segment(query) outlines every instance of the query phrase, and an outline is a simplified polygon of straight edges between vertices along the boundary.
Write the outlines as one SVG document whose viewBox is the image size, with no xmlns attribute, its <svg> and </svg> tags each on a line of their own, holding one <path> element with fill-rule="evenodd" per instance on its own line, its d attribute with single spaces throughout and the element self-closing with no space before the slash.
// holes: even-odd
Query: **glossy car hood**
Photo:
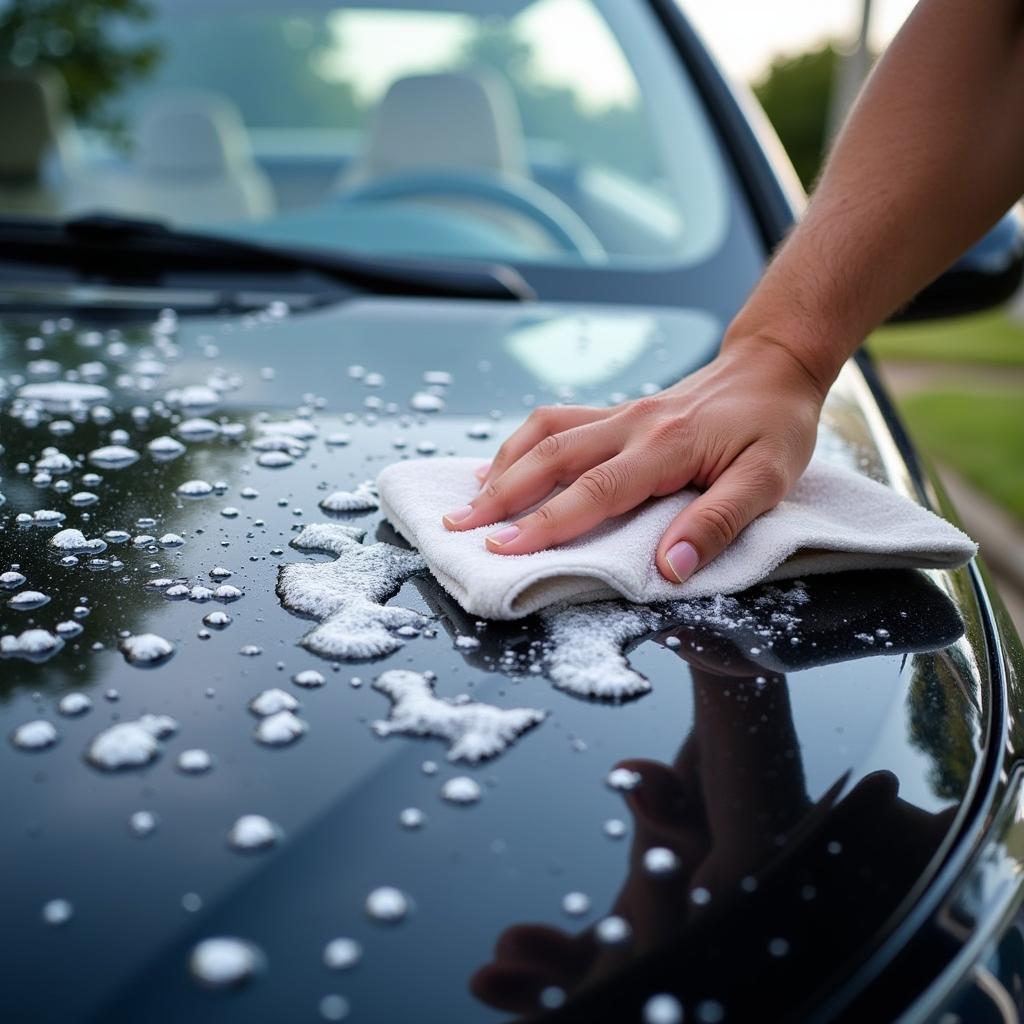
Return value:
<svg viewBox="0 0 1024 1024">
<path fill-rule="evenodd" d="M 593 668 L 609 657 L 609 619 L 480 623 L 465 615 L 423 571 L 412 575 L 390 601 L 430 620 L 384 659 L 350 663 L 317 658 L 298 644 L 316 623 L 287 611 L 274 591 L 282 564 L 330 565 L 334 556 L 291 546 L 303 526 L 324 522 L 365 528 L 369 542 L 402 546 L 376 512 L 330 515 L 317 507 L 327 492 L 353 489 L 393 459 L 449 452 L 487 456 L 533 404 L 562 400 L 603 403 L 663 386 L 710 358 L 721 326 L 700 311 L 368 299 L 302 315 L 279 308 L 237 319 L 164 317 L 114 322 L 7 317 L 2 323 L 0 570 L 20 571 L 27 582 L 4 593 L 0 635 L 76 621 L 84 628 L 48 660 L 0 659 L 2 733 L 39 718 L 56 726 L 59 742 L 38 752 L 2 744 L 0 883 L 4 913 L 0 997 L 10 1020 L 293 1021 L 337 1013 L 343 996 L 355 1021 L 487 1021 L 542 1012 L 588 1020 L 633 1018 L 651 991 L 672 991 L 704 1017 L 781 1013 L 829 988 L 906 906 L 947 847 L 975 777 L 987 690 L 985 646 L 966 573 L 869 573 L 828 577 L 704 605 L 625 642 L 630 667 L 651 682 L 649 693 L 623 705 L 577 698 L 549 682 L 553 647 L 572 642 Z M 436 696 L 543 713 L 497 757 L 479 764 L 446 762 L 446 744 L 434 736 L 377 735 L 371 724 L 388 718 L 389 699 L 371 685 L 387 669 L 430 670 Z M 849 368 L 829 403 L 820 449 L 907 490 L 857 370 Z M 147 713 L 172 716 L 178 727 L 143 768 L 101 772 L 84 758 L 99 732 Z M 187 967 L 196 942 L 234 935 L 260 948 L 264 969 L 234 992 L 208 991 Z M 182 547 L 128 541 L 64 564 L 47 527 L 18 525 L 17 515 L 55 509 L 87 537 L 181 535 Z M 274 686 L 294 696 L 306 733 L 281 748 L 257 743 L 250 699 Z M 244 596 L 229 604 L 171 599 L 146 583 L 160 577 L 213 588 L 209 570 L 222 565 Z M 198 415 L 236 425 L 162 463 L 145 446 Z M 298 419 L 308 450 L 280 469 L 259 464 L 268 421 Z M 265 815 L 280 831 L 272 848 L 241 853 L 228 844 L 230 826 L 243 814 Z M 156 668 L 133 667 L 118 648 L 124 635 L 153 633 L 172 643 L 174 656 Z M 366 896 L 385 885 L 407 894 L 409 913 L 391 925 L 367 915 Z M 60 407 L 61 390 L 20 389 L 57 378 L 106 387 L 109 398 Z M 343 935 L 364 948 L 358 967 L 334 973 L 322 961 L 326 943 Z M 88 453 L 121 440 L 142 457 L 124 469 L 96 468 Z M 480 784 L 480 801 L 459 806 L 440 798 L 443 784 L 462 775 Z M 602 946 L 594 925 L 612 912 L 629 923 L 630 942 Z M 48 445 L 72 459 L 70 472 L 33 482 Z M 213 767 L 199 775 L 180 771 L 176 760 L 188 748 L 208 751 Z M 609 771 L 623 763 L 643 780 L 631 793 L 608 785 Z M 92 699 L 87 713 L 62 716 L 56 703 L 73 690 Z M 6 599 L 31 588 L 51 598 L 36 610 L 17 610 Z M 70 921 L 45 924 L 43 906 L 58 898 L 71 903 Z M 159 826 L 143 838 L 128 826 L 134 812 L 152 811 Z M 190 479 L 217 485 L 208 498 L 186 499 L 176 489 Z M 442 398 L 443 411 L 417 414 L 409 406 L 417 392 Z M 315 690 L 292 683 L 293 674 L 316 668 L 327 680 Z M 214 408 L 194 406 L 196 384 L 216 392 Z M 424 812 L 422 828 L 399 825 L 405 808 Z M 226 629 L 203 625 L 214 609 L 232 617 Z M 80 490 L 99 495 L 90 507 L 71 502 Z"/>
</svg>

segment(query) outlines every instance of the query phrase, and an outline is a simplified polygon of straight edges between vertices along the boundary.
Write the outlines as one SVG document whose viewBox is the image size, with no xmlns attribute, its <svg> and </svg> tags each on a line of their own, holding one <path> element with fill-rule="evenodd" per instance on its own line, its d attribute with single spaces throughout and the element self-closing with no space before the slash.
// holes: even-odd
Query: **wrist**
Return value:
<svg viewBox="0 0 1024 1024">
<path fill-rule="evenodd" d="M 798 374 L 822 403 L 839 373 L 847 357 L 856 347 L 836 344 L 827 330 L 812 333 L 801 327 L 791 326 L 781 328 L 746 322 L 741 312 L 726 331 L 721 348 L 723 353 L 741 355 L 745 358 L 762 357 L 787 365 Z"/>
</svg>

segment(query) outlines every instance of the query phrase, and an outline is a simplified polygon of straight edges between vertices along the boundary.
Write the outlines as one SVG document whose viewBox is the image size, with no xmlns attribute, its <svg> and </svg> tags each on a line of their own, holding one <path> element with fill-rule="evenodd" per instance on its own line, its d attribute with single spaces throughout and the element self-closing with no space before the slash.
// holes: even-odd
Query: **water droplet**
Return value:
<svg viewBox="0 0 1024 1024">
<path fill-rule="evenodd" d="M 562 908 L 565 913 L 571 916 L 582 916 L 589 912 L 591 905 L 590 899 L 586 894 L 576 891 L 565 894 L 562 900 Z"/>
<path fill-rule="evenodd" d="M 46 720 L 38 719 L 23 724 L 15 729 L 10 737 L 12 744 L 20 750 L 31 751 L 40 751 L 51 747 L 59 741 L 59 734 L 55 726 Z"/>
<path fill-rule="evenodd" d="M 15 571 L 8 571 L 0 574 L 0 587 L 7 589 L 15 589 L 26 582 L 26 577 L 22 573 Z"/>
<path fill-rule="evenodd" d="M 213 765 L 213 758 L 207 751 L 199 748 L 191 748 L 183 751 L 178 755 L 176 765 L 179 771 L 186 774 L 202 774 L 210 770 Z"/>
<path fill-rule="evenodd" d="M 255 851 L 268 849 L 277 843 L 281 833 L 280 828 L 262 815 L 248 814 L 238 818 L 232 826 L 228 834 L 228 842 L 231 847 L 240 851 Z"/>
<path fill-rule="evenodd" d="M 768 945 L 769 954 L 774 957 L 779 958 L 786 956 L 789 952 L 790 948 L 789 942 L 784 938 L 780 937 L 776 937 L 771 940 Z"/>
<path fill-rule="evenodd" d="M 622 792 L 629 792 L 636 788 L 642 781 L 641 773 L 622 767 L 611 770 L 606 778 L 606 783 L 610 788 Z"/>
<path fill-rule="evenodd" d="M 440 396 L 427 392 L 417 392 L 409 399 L 409 404 L 412 409 L 418 412 L 433 413 L 443 411 L 446 403 Z"/>
<path fill-rule="evenodd" d="M 321 999 L 319 1005 L 319 1011 L 323 1019 L 330 1021 L 341 1021 L 347 1018 L 350 1012 L 350 1004 L 346 998 L 338 994 L 328 994 Z"/>
<path fill-rule="evenodd" d="M 351 938 L 339 937 L 328 942 L 323 953 L 324 964 L 331 970 L 347 970 L 356 966 L 362 958 L 363 950 L 359 942 Z"/>
<path fill-rule="evenodd" d="M 132 834 L 140 838 L 144 838 L 155 832 L 159 824 L 159 820 L 156 814 L 150 811 L 142 810 L 132 813 L 129 819 L 129 829 Z"/>
<path fill-rule="evenodd" d="M 625 836 L 627 829 L 626 825 L 622 820 L 613 818 L 605 821 L 603 825 L 604 834 L 610 838 L 615 839 L 620 839 Z"/>
<path fill-rule="evenodd" d="M 151 668 L 162 664 L 169 660 L 175 653 L 174 645 L 164 638 L 151 633 L 123 637 L 118 644 L 126 662 L 136 667 Z"/>
<path fill-rule="evenodd" d="M 29 611 L 43 606 L 50 601 L 50 597 L 44 593 L 32 590 L 25 590 L 16 594 L 8 600 L 7 604 L 11 609 L 19 611 Z"/>
<path fill-rule="evenodd" d="M 399 816 L 399 822 L 404 829 L 414 830 L 421 828 L 424 824 L 426 820 L 426 816 L 422 810 L 414 807 L 410 807 L 402 810 Z"/>
<path fill-rule="evenodd" d="M 718 1024 L 725 1019 L 725 1007 L 716 1000 L 704 1000 L 698 1004 L 695 1010 L 695 1014 L 698 1024 Z M 676 1020 L 662 1022 L 656 1021 L 651 1024 L 676 1024 Z"/>
<path fill-rule="evenodd" d="M 181 455 L 187 450 L 185 445 L 177 439 L 167 435 L 152 439 L 147 445 L 147 450 L 154 459 L 162 462 L 171 460 Z"/>
<path fill-rule="evenodd" d="M 181 899 L 182 906 L 185 911 L 191 913 L 196 913 L 202 908 L 203 902 L 202 898 L 196 893 L 192 892 L 188 892 L 183 895 Z"/>
<path fill-rule="evenodd" d="M 683 1007 L 677 998 L 669 994 L 657 994 L 648 999 L 643 1008 L 643 1024 L 682 1024 L 684 1018 Z"/>
<path fill-rule="evenodd" d="M 114 444 L 95 449 L 88 454 L 88 458 L 91 463 L 101 468 L 112 470 L 122 469 L 135 463 L 140 457 L 138 452 L 123 445 Z"/>
<path fill-rule="evenodd" d="M 202 621 L 207 626 L 218 630 L 226 628 L 233 621 L 230 615 L 224 611 L 220 610 L 216 610 L 209 613 L 203 617 Z"/>
<path fill-rule="evenodd" d="M 410 909 L 408 897 L 399 889 L 388 886 L 383 886 L 371 891 L 365 900 L 365 909 L 368 916 L 375 921 L 390 923 L 397 923 L 405 918 Z"/>
<path fill-rule="evenodd" d="M 491 424 L 486 421 L 481 421 L 472 424 L 468 427 L 466 433 L 468 438 L 476 440 L 485 440 L 490 439 L 493 435 L 493 429 Z"/>
<path fill-rule="evenodd" d="M 166 533 L 158 539 L 157 543 L 162 547 L 166 549 L 175 549 L 184 545 L 185 541 L 181 536 L 173 533 Z"/>
<path fill-rule="evenodd" d="M 71 692 L 62 697 L 58 704 L 58 710 L 60 714 L 70 717 L 81 715 L 88 711 L 92 706 L 92 701 L 86 694 L 79 692 Z"/>
<path fill-rule="evenodd" d="M 179 496 L 193 499 L 197 499 L 206 497 L 213 493 L 213 485 L 204 480 L 194 479 L 183 482 L 177 487 L 176 492 Z"/>
<path fill-rule="evenodd" d="M 456 776 L 445 782 L 441 790 L 441 798 L 453 804 L 467 805 L 474 804 L 480 800 L 482 793 L 480 786 L 475 780 L 467 776 Z"/>
<path fill-rule="evenodd" d="M 595 928 L 595 936 L 601 945 L 609 947 L 624 947 L 629 945 L 632 937 L 631 927 L 625 919 L 616 915 L 611 915 L 598 922 Z"/>
<path fill-rule="evenodd" d="M 244 984 L 262 970 L 265 962 L 262 952 L 253 944 L 235 937 L 214 937 L 202 941 L 195 946 L 189 958 L 189 969 L 194 979 L 202 986 L 213 989 L 222 989 L 236 987 Z"/>
<path fill-rule="evenodd" d="M 262 655 L 262 647 L 255 644 L 248 644 L 242 646 L 239 650 L 239 654 L 246 657 L 256 657 Z"/>
<path fill-rule="evenodd" d="M 281 451 L 267 451 L 261 453 L 256 460 L 257 465 L 266 468 L 285 468 L 294 464 L 294 458 L 285 452 Z"/>
<path fill-rule="evenodd" d="M 680 863 L 676 854 L 670 849 L 666 847 L 652 847 L 645 851 L 643 858 L 644 870 L 653 877 L 665 877 L 673 874 L 680 868 Z"/>
<path fill-rule="evenodd" d="M 235 601 L 243 596 L 243 592 L 238 588 L 229 584 L 222 584 L 215 589 L 213 595 L 216 600 L 227 603 Z"/>
<path fill-rule="evenodd" d="M 325 677 L 318 671 L 310 669 L 301 671 L 292 676 L 292 680 L 295 685 L 306 688 L 317 688 L 325 685 Z"/>
<path fill-rule="evenodd" d="M 65 899 L 58 899 L 49 900 L 42 908 L 42 917 L 46 924 L 52 926 L 61 926 L 70 921 L 73 915 L 73 905 Z"/>
</svg>

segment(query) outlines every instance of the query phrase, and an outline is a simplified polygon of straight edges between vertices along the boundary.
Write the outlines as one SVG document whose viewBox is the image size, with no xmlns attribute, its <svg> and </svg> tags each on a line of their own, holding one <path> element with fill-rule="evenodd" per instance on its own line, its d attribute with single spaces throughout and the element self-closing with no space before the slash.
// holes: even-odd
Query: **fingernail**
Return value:
<svg viewBox="0 0 1024 1024">
<path fill-rule="evenodd" d="M 467 519 L 472 513 L 474 508 L 470 505 L 465 505 L 456 510 L 445 515 L 443 518 L 447 523 L 456 524 Z"/>
<path fill-rule="evenodd" d="M 686 541 L 680 541 L 671 547 L 666 554 L 666 559 L 670 567 L 680 583 L 685 582 L 696 569 L 699 562 L 699 556 L 694 546 Z"/>
<path fill-rule="evenodd" d="M 500 530 L 486 538 L 487 542 L 500 546 L 513 540 L 521 533 L 520 527 L 516 525 L 510 525 Z"/>
</svg>

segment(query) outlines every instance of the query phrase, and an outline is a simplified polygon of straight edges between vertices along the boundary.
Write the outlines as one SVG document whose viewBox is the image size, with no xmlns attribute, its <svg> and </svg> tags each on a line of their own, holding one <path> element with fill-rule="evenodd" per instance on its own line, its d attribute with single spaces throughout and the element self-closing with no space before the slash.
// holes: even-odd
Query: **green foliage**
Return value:
<svg viewBox="0 0 1024 1024">
<path fill-rule="evenodd" d="M 810 189 L 820 169 L 828 139 L 828 123 L 832 86 L 838 67 L 839 57 L 835 47 L 831 43 L 802 55 L 775 60 L 763 81 L 755 85 L 755 92 L 789 156 L 804 186 Z"/>
<path fill-rule="evenodd" d="M 901 409 L 913 435 L 930 454 L 947 464 L 980 490 L 1024 521 L 1024 432 L 1021 428 L 1022 399 L 1019 391 L 1009 390 L 930 392 L 911 394 L 901 401 Z"/>
<path fill-rule="evenodd" d="M 885 359 L 930 362 L 945 362 L 1024 366 L 1024 325 L 1000 310 L 939 321 L 926 321 L 882 328 L 872 335 L 868 345 L 875 356 Z"/>
<path fill-rule="evenodd" d="M 160 58 L 160 47 L 152 41 L 127 38 L 129 34 L 117 31 L 127 26 L 136 29 L 151 22 L 154 12 L 149 0 L 9 0 L 0 10 L 0 60 L 18 69 L 29 70 L 37 66 L 51 67 L 60 73 L 66 85 L 71 113 L 78 123 L 117 133 L 121 128 L 120 119 L 108 109 L 108 102 L 130 85 L 152 73 Z"/>
</svg>

